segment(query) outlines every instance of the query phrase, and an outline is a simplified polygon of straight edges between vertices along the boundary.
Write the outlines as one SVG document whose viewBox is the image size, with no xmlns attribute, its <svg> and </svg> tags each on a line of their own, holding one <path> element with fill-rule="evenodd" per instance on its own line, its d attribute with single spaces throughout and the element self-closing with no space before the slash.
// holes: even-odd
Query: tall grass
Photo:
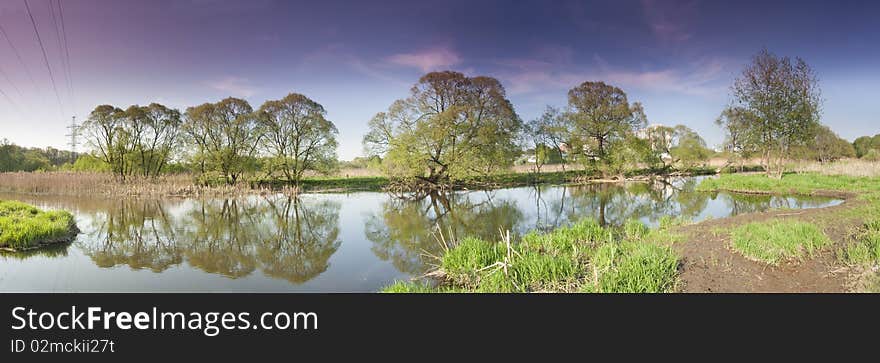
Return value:
<svg viewBox="0 0 880 363">
<path fill-rule="evenodd" d="M 795 221 L 773 221 L 771 222 L 757 222 L 744 225 L 733 229 L 731 235 L 733 249 L 752 259 L 772 265 L 778 265 L 784 261 L 801 260 L 805 257 L 813 255 L 832 241 L 814 224 Z"/>
<path fill-rule="evenodd" d="M 27 204 L 15 201 L 0 201 L 0 248 L 11 249 L 15 250 L 32 248 L 41 244 L 70 239 L 75 227 L 73 215 L 65 211 L 42 211 Z"/>
<path fill-rule="evenodd" d="M 518 242 L 511 241 L 508 234 L 503 234 L 500 241 L 488 241 L 476 238 L 465 238 L 446 251 L 439 261 L 439 272 L 444 278 L 439 288 L 471 292 L 638 292 L 671 292 L 676 288 L 678 259 L 668 244 L 676 239 L 667 230 L 650 230 L 639 222 L 628 222 L 624 228 L 603 227 L 593 220 L 585 220 L 568 227 L 559 228 L 549 233 L 528 233 Z M 420 283 L 395 283 L 382 291 L 391 292 L 424 292 L 431 289 Z"/>
<path fill-rule="evenodd" d="M 815 173 L 825 175 L 836 175 L 860 177 L 880 177 L 880 162 L 861 159 L 844 159 L 837 161 L 828 163 L 812 162 L 798 162 L 790 164 L 788 168 L 794 172 L 803 173 Z"/>
<path fill-rule="evenodd" d="M 175 196 L 188 197 L 211 196 L 240 196 L 271 191 L 267 188 L 252 189 L 246 184 L 231 185 L 220 184 L 208 186 L 199 185 L 191 174 L 172 174 L 163 176 L 158 179 L 132 177 L 124 181 L 119 181 L 111 173 L 69 172 L 15 172 L 13 173 L 0 173 L 0 191 L 34 194 L 73 195 L 137 196 Z"/>
<path fill-rule="evenodd" d="M 844 263 L 851 265 L 866 266 L 876 265 L 880 264 L 880 218 L 868 221 L 864 225 L 864 229 L 856 235 L 855 241 L 846 245 L 838 251 L 838 255 Z"/>
</svg>

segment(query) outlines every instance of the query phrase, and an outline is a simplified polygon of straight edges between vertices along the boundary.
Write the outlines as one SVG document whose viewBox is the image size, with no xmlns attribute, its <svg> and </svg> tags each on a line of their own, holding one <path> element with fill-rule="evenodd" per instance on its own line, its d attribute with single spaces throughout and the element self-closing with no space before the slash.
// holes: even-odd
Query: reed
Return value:
<svg viewBox="0 0 880 363">
<path fill-rule="evenodd" d="M 789 165 L 789 169 L 795 172 L 802 173 L 815 173 L 823 175 L 832 175 L 860 177 L 880 177 L 880 161 L 872 161 L 861 159 L 844 159 L 833 162 L 824 163 L 816 162 L 796 162 Z"/>
<path fill-rule="evenodd" d="M 76 172 L 16 172 L 12 173 L 0 173 L 0 191 L 31 194 L 73 195 L 101 195 L 117 197 L 158 197 L 162 196 L 183 197 L 242 196 L 256 194 L 276 193 L 295 194 L 297 189 L 290 187 L 272 189 L 268 187 L 252 187 L 246 184 L 227 185 L 223 184 L 205 186 L 196 182 L 194 176 L 186 174 L 171 174 L 157 178 L 129 178 L 123 181 L 116 179 L 112 174 L 106 173 Z"/>
</svg>

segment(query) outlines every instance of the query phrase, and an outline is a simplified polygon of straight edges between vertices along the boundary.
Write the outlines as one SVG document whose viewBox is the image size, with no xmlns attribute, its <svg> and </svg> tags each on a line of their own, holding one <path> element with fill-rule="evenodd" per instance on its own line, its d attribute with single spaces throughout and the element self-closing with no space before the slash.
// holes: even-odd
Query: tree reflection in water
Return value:
<svg viewBox="0 0 880 363">
<path fill-rule="evenodd" d="M 171 215 L 169 206 L 158 201 L 121 201 L 93 218 L 94 236 L 84 239 L 83 250 L 100 267 L 127 265 L 134 269 L 147 268 L 155 272 L 163 271 L 186 260 L 189 265 L 207 272 L 234 278 L 247 276 L 259 269 L 268 276 L 285 279 L 293 283 L 304 283 L 328 269 L 330 258 L 340 246 L 338 219 L 340 203 L 328 200 L 306 201 L 300 199 L 279 195 L 236 199 L 194 200 L 184 205 L 183 212 Z"/>
<path fill-rule="evenodd" d="M 365 221 L 365 232 L 367 239 L 373 243 L 372 250 L 380 259 L 390 261 L 400 271 L 411 274 L 419 274 L 425 272 L 433 261 L 431 256 L 441 256 L 443 247 L 439 239 L 441 233 L 448 242 L 457 237 L 474 236 L 490 240 L 497 239 L 501 230 L 513 230 L 523 220 L 523 214 L 513 200 L 496 198 L 493 191 L 468 193 L 430 193 L 419 199 L 403 198 L 390 198 L 382 204 L 381 210 L 368 215 Z"/>
<path fill-rule="evenodd" d="M 510 230 L 514 235 L 535 229 L 548 230 L 587 218 L 593 218 L 604 226 L 619 226 L 630 220 L 638 220 L 655 225 L 665 216 L 696 220 L 706 215 L 711 200 L 721 198 L 731 214 L 766 210 L 770 208 L 783 208 L 817 206 L 828 201 L 764 196 L 719 194 L 694 192 L 700 180 L 695 177 L 615 184 L 603 183 L 569 186 L 537 186 L 526 189 L 527 197 L 497 197 L 498 194 L 508 195 L 504 191 L 490 192 L 463 192 L 443 194 L 435 193 L 415 198 L 390 198 L 382 204 L 380 211 L 367 215 L 365 222 L 365 234 L 372 243 L 374 254 L 383 260 L 391 261 L 398 270 L 411 274 L 424 273 L 442 252 L 442 244 L 439 240 L 441 231 L 446 241 L 471 236 L 498 241 L 499 230 Z M 518 200 L 526 204 L 517 205 Z"/>
</svg>

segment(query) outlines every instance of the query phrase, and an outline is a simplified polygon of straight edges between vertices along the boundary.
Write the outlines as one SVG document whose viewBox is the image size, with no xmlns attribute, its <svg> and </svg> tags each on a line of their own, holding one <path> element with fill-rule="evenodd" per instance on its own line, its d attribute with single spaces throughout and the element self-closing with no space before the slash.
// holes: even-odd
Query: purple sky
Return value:
<svg viewBox="0 0 880 363">
<path fill-rule="evenodd" d="M 522 119 L 537 117 L 546 105 L 564 106 L 568 89 L 586 80 L 602 80 L 622 87 L 633 101 L 643 101 L 650 123 L 686 124 L 704 135 L 711 146 L 721 141 L 722 135 L 713 122 L 729 99 L 729 84 L 756 51 L 766 47 L 779 55 L 801 56 L 818 71 L 825 101 L 823 121 L 847 139 L 880 133 L 880 121 L 875 106 L 880 87 L 880 2 L 730 1 L 386 1 L 179 0 L 62 0 L 63 19 L 69 54 L 69 73 L 47 0 L 27 0 L 42 38 L 58 91 L 59 105 L 23 0 L 1 0 L 0 23 L 22 58 L 21 62 L 0 33 L 0 90 L 9 97 L 0 96 L 0 137 L 22 145 L 66 147 L 65 128 L 73 114 L 82 119 L 98 104 L 130 105 L 157 102 L 181 108 L 231 96 L 243 97 L 257 107 L 267 99 L 278 99 L 290 92 L 301 92 L 325 106 L 340 131 L 339 157 L 347 160 L 362 153 L 361 141 L 369 119 L 396 99 L 407 96 L 409 87 L 426 71 L 448 69 L 500 78 Z M 56 7 L 55 24 L 62 21 Z"/>
</svg>

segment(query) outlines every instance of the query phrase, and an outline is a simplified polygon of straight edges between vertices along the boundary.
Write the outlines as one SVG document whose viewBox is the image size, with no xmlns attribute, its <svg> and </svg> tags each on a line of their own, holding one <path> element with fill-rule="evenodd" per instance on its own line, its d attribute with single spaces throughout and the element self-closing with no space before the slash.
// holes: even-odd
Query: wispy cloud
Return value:
<svg viewBox="0 0 880 363">
<path fill-rule="evenodd" d="M 462 58 L 453 50 L 449 47 L 441 46 L 408 53 L 402 53 L 393 55 L 387 59 L 393 64 L 417 68 L 424 72 L 446 69 L 459 64 L 462 62 Z"/>
<path fill-rule="evenodd" d="M 553 61 L 545 57 L 538 57 L 534 59 L 514 59 L 497 62 L 503 67 L 497 73 L 512 94 L 527 94 L 551 91 L 564 91 L 584 81 L 602 81 L 619 86 L 627 91 L 634 90 L 652 92 L 669 92 L 692 96 L 709 96 L 722 94 L 726 91 L 727 74 L 731 63 L 719 58 L 709 58 L 688 62 L 672 67 L 664 67 L 632 69 L 612 65 L 596 55 L 591 63 L 578 65 L 565 56 Z"/>
<path fill-rule="evenodd" d="M 208 86 L 216 90 L 224 92 L 232 96 L 239 97 L 250 97 L 257 93 L 257 89 L 252 85 L 248 79 L 234 76 L 228 76 L 223 78 L 206 82 Z"/>
<path fill-rule="evenodd" d="M 654 35 L 662 41 L 667 42 L 680 42 L 688 40 L 692 38 L 694 34 L 690 30 L 690 25 L 697 15 L 697 8 L 698 2 L 695 0 L 674 0 L 670 1 L 642 0 L 642 8 L 645 14 L 646 20 Z"/>
</svg>

